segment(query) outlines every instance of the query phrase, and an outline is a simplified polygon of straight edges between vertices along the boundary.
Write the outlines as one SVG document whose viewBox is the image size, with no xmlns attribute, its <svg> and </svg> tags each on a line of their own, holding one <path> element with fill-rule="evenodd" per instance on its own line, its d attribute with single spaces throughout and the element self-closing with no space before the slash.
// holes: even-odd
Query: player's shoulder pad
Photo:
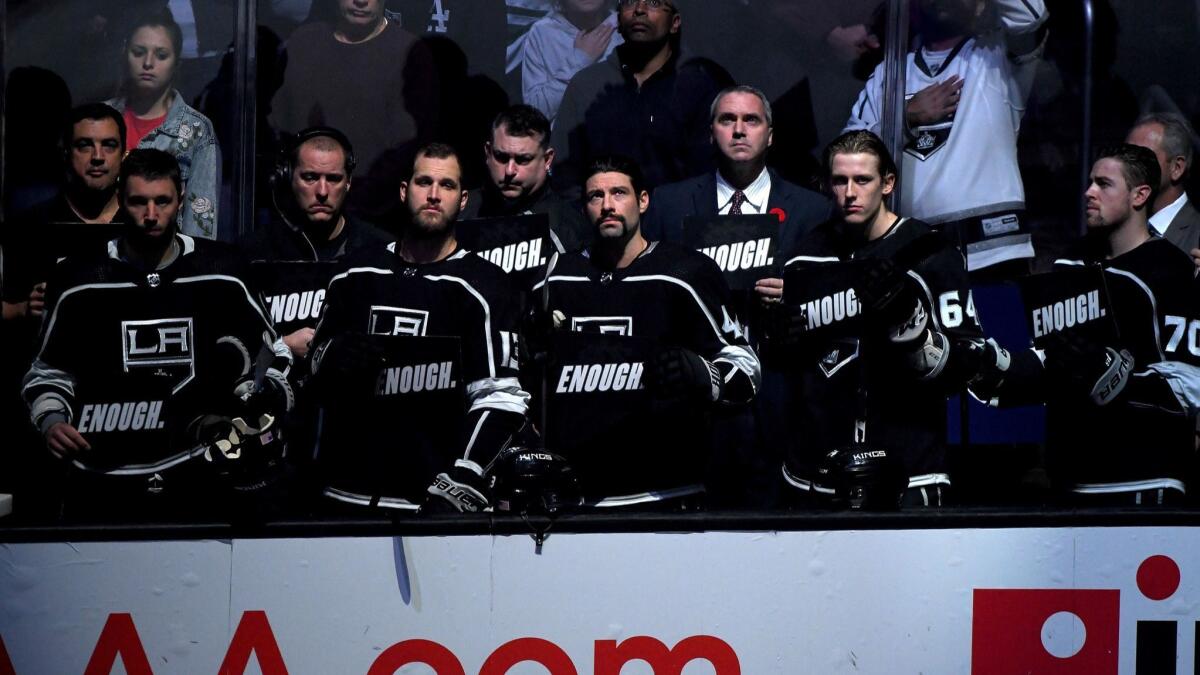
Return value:
<svg viewBox="0 0 1200 675">
<path fill-rule="evenodd" d="M 794 259 L 798 257 L 815 258 L 841 258 L 848 254 L 839 231 L 840 223 L 834 220 L 821 223 L 804 233 L 790 251 L 785 252 L 785 264 L 799 263 Z"/>
<path fill-rule="evenodd" d="M 248 260 L 242 250 L 230 243 L 190 237 L 185 242 L 185 251 L 180 261 L 199 273 L 225 275 L 243 278 L 249 273 Z"/>
<path fill-rule="evenodd" d="M 577 251 L 559 255 L 551 275 L 589 276 L 589 272 L 593 269 L 586 251 Z"/>
<path fill-rule="evenodd" d="M 515 287 L 510 276 L 499 266 L 474 253 L 459 248 L 456 253 L 439 265 L 437 272 L 429 271 L 424 274 L 445 274 L 461 278 L 482 294 L 493 297 L 498 296 L 508 297 L 515 293 Z"/>
<path fill-rule="evenodd" d="M 655 268 L 666 274 L 684 279 L 702 279 L 714 277 L 722 278 L 722 273 L 718 265 L 709 257 L 695 250 L 674 242 L 660 242 L 652 243 L 653 248 L 648 254 L 654 256 Z"/>
<path fill-rule="evenodd" d="M 1153 237 L 1135 249 L 1113 260 L 1113 267 L 1124 270 L 1137 276 L 1157 292 L 1177 288 L 1193 288 L 1195 283 L 1195 265 L 1189 255 L 1168 240 L 1158 237 Z"/>
</svg>

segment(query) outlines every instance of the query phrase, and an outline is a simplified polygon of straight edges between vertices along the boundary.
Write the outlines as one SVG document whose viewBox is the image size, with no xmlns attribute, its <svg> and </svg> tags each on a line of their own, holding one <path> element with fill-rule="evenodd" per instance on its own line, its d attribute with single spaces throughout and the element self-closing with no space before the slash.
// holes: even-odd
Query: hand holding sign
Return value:
<svg viewBox="0 0 1200 675">
<path fill-rule="evenodd" d="M 1133 372 L 1134 360 L 1129 351 L 1123 349 L 1119 351 L 1090 342 L 1075 332 L 1063 331 L 1050 334 L 1046 344 L 1046 369 L 1048 375 L 1067 387 L 1069 393 L 1085 393 L 1096 405 L 1103 406 L 1115 400 L 1123 391 Z"/>
</svg>

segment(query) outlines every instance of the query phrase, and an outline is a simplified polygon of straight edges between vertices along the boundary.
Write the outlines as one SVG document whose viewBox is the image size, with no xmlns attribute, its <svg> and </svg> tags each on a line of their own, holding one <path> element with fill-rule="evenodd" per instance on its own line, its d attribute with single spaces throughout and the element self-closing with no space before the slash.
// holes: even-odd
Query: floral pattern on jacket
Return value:
<svg viewBox="0 0 1200 675">
<path fill-rule="evenodd" d="M 220 149 L 210 119 L 184 102 L 180 92 L 175 91 L 164 122 L 141 140 L 137 147 L 160 149 L 172 154 L 179 163 L 184 186 L 184 192 L 179 217 L 180 232 L 186 235 L 210 239 L 218 239 L 218 193 L 220 185 Z M 106 102 L 120 112 L 124 111 L 126 99 L 118 98 Z"/>
</svg>

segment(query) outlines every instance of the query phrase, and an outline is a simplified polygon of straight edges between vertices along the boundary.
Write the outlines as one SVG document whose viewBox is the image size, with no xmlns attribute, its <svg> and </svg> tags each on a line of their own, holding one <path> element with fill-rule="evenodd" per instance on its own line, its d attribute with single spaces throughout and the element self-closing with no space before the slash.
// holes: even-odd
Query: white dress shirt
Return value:
<svg viewBox="0 0 1200 675">
<path fill-rule="evenodd" d="M 771 185 L 770 175 L 765 166 L 758 177 L 743 191 L 747 200 L 741 206 L 742 214 L 747 215 L 766 214 Z M 731 209 L 733 196 L 736 189 L 726 181 L 718 170 L 716 176 L 717 189 L 716 191 L 717 207 L 719 215 L 727 215 Z"/>
<path fill-rule="evenodd" d="M 1186 191 L 1176 200 L 1151 216 L 1149 220 L 1149 224 L 1154 231 L 1162 237 L 1165 233 L 1168 227 L 1188 201 L 1188 197 Z"/>
</svg>

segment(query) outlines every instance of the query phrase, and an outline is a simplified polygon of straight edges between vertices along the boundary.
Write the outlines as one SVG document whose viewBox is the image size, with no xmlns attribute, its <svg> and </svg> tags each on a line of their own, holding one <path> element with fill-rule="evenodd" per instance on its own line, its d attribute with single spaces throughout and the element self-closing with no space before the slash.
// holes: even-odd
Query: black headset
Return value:
<svg viewBox="0 0 1200 675">
<path fill-rule="evenodd" d="M 356 167 L 356 159 L 352 145 L 348 137 L 341 131 L 335 128 L 327 126 L 313 126 L 302 130 L 286 139 L 277 158 L 274 169 L 269 179 L 272 190 L 278 190 L 290 184 L 294 167 L 294 158 L 301 145 L 309 140 L 320 137 L 331 138 L 342 147 L 345 157 L 345 168 L 348 179 L 353 173 Z"/>
</svg>

